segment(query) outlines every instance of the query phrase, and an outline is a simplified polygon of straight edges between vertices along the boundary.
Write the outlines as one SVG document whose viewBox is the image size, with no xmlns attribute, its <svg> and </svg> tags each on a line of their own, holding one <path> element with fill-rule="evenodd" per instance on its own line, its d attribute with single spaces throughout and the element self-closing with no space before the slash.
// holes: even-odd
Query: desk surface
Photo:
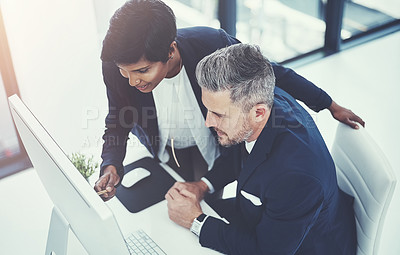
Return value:
<svg viewBox="0 0 400 255">
<path fill-rule="evenodd" d="M 137 213 L 130 213 L 122 204 L 118 199 L 114 198 L 107 203 L 112 210 L 123 232 L 126 233 L 139 228 L 143 229 L 167 254 L 187 255 L 189 250 L 191 254 L 211 254 L 221 254 L 210 249 L 201 247 L 197 237 L 188 230 L 171 221 L 168 216 L 167 204 L 166 199 Z M 207 214 L 219 218 L 217 213 L 202 200 L 201 204 L 203 211 Z M 174 177 L 178 181 L 183 181 L 183 179 L 167 165 L 163 164 L 164 169 Z"/>
<path fill-rule="evenodd" d="M 53 205 L 36 172 L 34 169 L 30 169 L 0 180 L 0 205 L 7 205 L 0 210 L 0 225 L 2 230 L 11 230 L 0 233 L 0 254 L 44 254 L 46 244 L 51 212 Z M 168 217 L 167 204 L 165 200 L 146 209 L 136 214 L 132 214 L 121 204 L 116 197 L 105 203 L 112 209 L 123 232 L 129 232 L 140 228 L 146 231 L 160 247 L 168 254 L 187 255 L 189 250 L 191 254 L 220 254 L 209 249 L 201 247 L 196 236 L 186 229 L 172 222 Z M 70 231 L 68 250 L 68 254 L 87 254 L 74 235 Z M 202 207 L 205 212 L 211 215 L 218 216 L 206 203 L 202 202 Z M 179 180 L 181 178 L 173 172 L 174 177 Z"/>
</svg>

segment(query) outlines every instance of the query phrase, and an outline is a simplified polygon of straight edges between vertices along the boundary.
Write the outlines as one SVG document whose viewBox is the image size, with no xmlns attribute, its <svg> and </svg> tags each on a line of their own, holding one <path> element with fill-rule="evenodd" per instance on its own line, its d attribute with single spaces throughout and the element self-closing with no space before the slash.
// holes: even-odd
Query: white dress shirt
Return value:
<svg viewBox="0 0 400 255">
<path fill-rule="evenodd" d="M 152 92 L 156 107 L 159 130 L 160 138 L 160 148 L 158 154 L 160 161 L 164 163 L 168 162 L 169 156 L 165 149 L 166 145 L 171 146 L 171 138 L 174 138 L 174 148 L 181 149 L 197 146 L 208 166 L 209 171 L 212 167 L 215 160 L 219 155 L 219 150 L 216 142 L 210 130 L 205 125 L 205 121 L 190 83 L 188 76 L 183 66 L 179 74 L 172 78 L 163 80 Z"/>
</svg>

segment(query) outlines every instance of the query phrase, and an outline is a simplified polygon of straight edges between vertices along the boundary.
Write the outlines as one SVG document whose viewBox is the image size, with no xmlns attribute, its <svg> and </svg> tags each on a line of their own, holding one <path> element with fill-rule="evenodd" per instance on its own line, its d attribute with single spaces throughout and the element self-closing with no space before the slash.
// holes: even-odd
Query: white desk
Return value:
<svg viewBox="0 0 400 255">
<path fill-rule="evenodd" d="M 184 255 L 191 254 L 221 254 L 210 249 L 201 247 L 198 241 L 198 238 L 188 230 L 174 223 L 168 218 L 167 205 L 166 200 L 163 201 L 146 209 L 145 210 L 135 214 L 129 213 L 117 199 L 114 199 L 108 203 L 116 216 L 118 222 L 123 231 L 126 230 L 141 228 L 168 254 L 180 254 Z M 206 214 L 216 214 L 206 203 L 202 202 L 202 207 Z"/>
<path fill-rule="evenodd" d="M 114 198 L 107 203 L 113 211 L 123 232 L 139 228 L 143 229 L 167 254 L 181 255 L 194 254 L 211 254 L 221 254 L 210 249 L 201 247 L 197 237 L 188 230 L 171 221 L 168 216 L 167 204 L 166 199 L 144 210 L 134 214 L 129 212 L 121 203 L 118 199 Z M 206 214 L 220 218 L 217 213 L 202 200 L 201 205 L 203 210 Z M 169 167 L 167 165 L 163 165 L 167 172 L 169 172 L 177 181 L 182 181 L 184 180 Z"/>
<path fill-rule="evenodd" d="M 0 203 L 1 205 L 0 216 L 0 254 L 44 254 L 46 245 L 48 228 L 53 204 L 34 169 L 30 169 L 0 180 Z M 186 229 L 174 223 L 168 218 L 167 205 L 165 200 L 138 213 L 132 214 L 121 204 L 116 197 L 107 202 L 107 203 L 114 213 L 122 231 L 133 230 L 140 228 L 150 235 L 155 242 L 168 254 L 184 255 L 191 254 L 220 254 L 212 250 L 201 247 L 196 236 Z M 87 253 L 70 230 L 68 250 L 68 254 L 78 255 Z M 206 204 L 202 201 L 202 208 L 208 214 L 216 216 L 218 215 Z M 180 178 L 175 173 L 173 177 Z"/>
</svg>

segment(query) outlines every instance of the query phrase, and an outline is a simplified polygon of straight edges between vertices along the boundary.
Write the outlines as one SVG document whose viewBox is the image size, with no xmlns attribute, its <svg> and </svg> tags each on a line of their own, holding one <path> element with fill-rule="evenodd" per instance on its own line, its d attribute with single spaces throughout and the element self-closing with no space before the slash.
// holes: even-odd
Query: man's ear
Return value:
<svg viewBox="0 0 400 255">
<path fill-rule="evenodd" d="M 268 118 L 270 113 L 270 109 L 268 108 L 266 104 L 257 104 L 251 109 L 253 118 L 255 122 L 261 122 Z"/>
<path fill-rule="evenodd" d="M 169 53 L 169 57 L 171 57 L 175 52 L 177 45 L 176 41 L 173 41 L 170 45 Z"/>
</svg>

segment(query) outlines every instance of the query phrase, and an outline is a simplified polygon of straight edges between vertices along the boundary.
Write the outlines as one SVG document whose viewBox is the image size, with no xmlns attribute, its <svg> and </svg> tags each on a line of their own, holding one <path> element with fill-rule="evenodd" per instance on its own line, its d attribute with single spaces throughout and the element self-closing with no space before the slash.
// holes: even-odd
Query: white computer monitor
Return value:
<svg viewBox="0 0 400 255">
<path fill-rule="evenodd" d="M 46 255 L 54 252 L 59 255 L 66 254 L 67 250 L 68 236 L 69 228 L 73 232 L 89 254 L 129 254 L 122 234 L 113 213 L 110 208 L 106 205 L 89 184 L 81 175 L 72 163 L 67 156 L 32 113 L 20 99 L 17 95 L 12 95 L 9 99 L 12 115 L 16 126 L 29 157 L 38 175 L 54 205 L 51 220 L 46 250 Z"/>
</svg>

